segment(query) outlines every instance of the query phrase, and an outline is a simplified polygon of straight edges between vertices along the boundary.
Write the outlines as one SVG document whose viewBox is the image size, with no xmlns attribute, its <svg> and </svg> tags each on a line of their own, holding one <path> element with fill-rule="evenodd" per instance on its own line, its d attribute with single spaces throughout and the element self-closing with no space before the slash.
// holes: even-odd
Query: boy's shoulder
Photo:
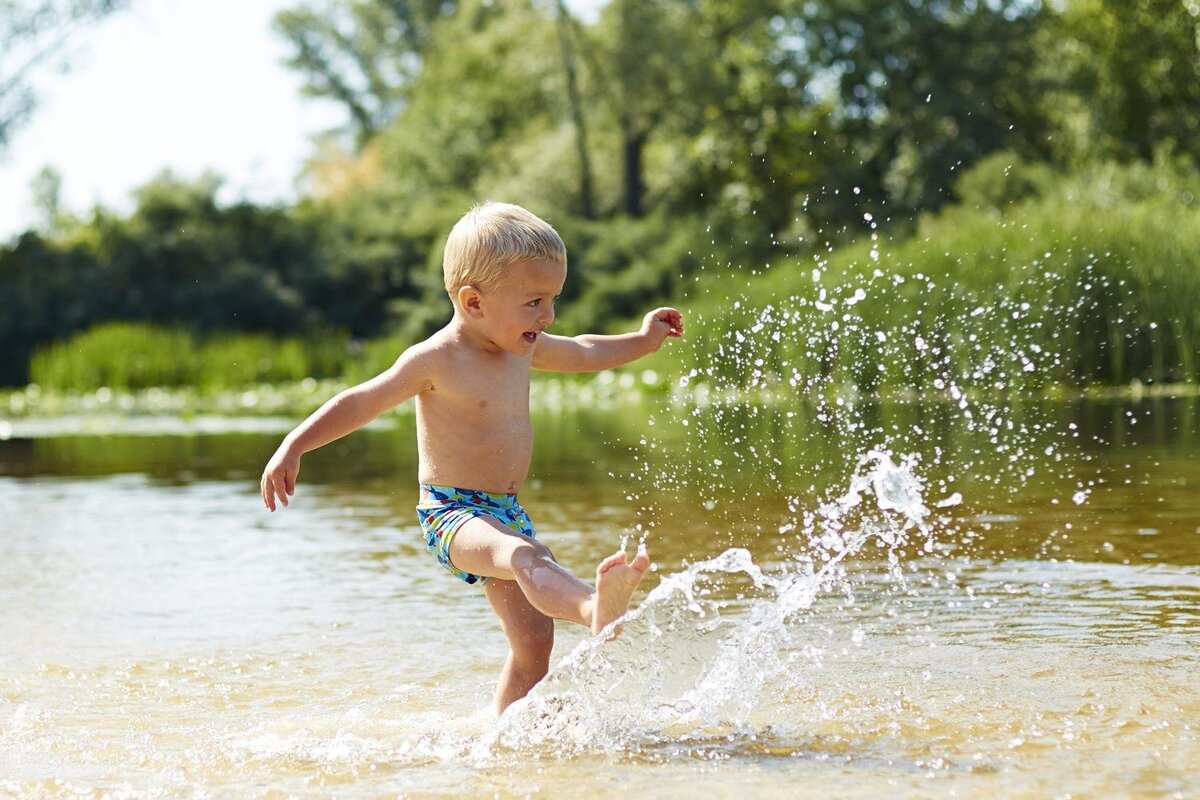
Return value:
<svg viewBox="0 0 1200 800">
<path fill-rule="evenodd" d="M 502 379 L 502 374 L 510 371 L 515 374 L 523 371 L 515 367 L 522 360 L 514 355 L 484 352 L 462 331 L 448 325 L 424 340 L 411 346 L 401 355 L 400 360 L 406 362 L 437 386 L 445 390 L 470 392 L 477 391 L 481 381 L 494 381 Z M 523 373 L 527 376 L 529 359 L 526 357 Z"/>
<path fill-rule="evenodd" d="M 426 339 L 411 345 L 403 351 L 400 357 L 401 360 L 426 369 L 435 369 L 440 364 L 453 357 L 453 348 L 449 343 L 444 335 L 444 331 L 439 331 Z"/>
<path fill-rule="evenodd" d="M 464 345 L 460 336 L 448 325 L 422 341 L 412 345 L 404 351 L 401 359 L 419 366 L 424 372 L 436 374 L 464 369 L 473 358 L 473 354 L 470 348 Z"/>
<path fill-rule="evenodd" d="M 458 335 L 451 326 L 447 326 L 434 333 L 424 340 L 410 346 L 406 352 L 414 357 L 433 362 L 462 356 L 465 350 Z"/>
</svg>

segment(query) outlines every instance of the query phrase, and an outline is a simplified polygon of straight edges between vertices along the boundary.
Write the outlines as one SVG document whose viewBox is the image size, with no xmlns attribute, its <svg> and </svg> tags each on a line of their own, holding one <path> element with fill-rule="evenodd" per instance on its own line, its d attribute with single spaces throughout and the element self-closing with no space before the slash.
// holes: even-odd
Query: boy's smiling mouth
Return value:
<svg viewBox="0 0 1200 800">
<path fill-rule="evenodd" d="M 539 333 L 538 331 L 528 331 L 523 334 L 523 336 L 528 343 L 534 343 L 536 340 Z"/>
</svg>

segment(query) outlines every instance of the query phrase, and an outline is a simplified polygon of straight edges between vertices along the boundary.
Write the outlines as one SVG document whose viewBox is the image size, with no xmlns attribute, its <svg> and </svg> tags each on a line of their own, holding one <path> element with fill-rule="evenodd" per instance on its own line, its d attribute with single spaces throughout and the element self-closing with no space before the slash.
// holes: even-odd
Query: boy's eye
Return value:
<svg viewBox="0 0 1200 800">
<path fill-rule="evenodd" d="M 540 305 L 541 301 L 540 299 L 536 299 L 526 304 L 531 307 L 536 307 Z"/>
</svg>

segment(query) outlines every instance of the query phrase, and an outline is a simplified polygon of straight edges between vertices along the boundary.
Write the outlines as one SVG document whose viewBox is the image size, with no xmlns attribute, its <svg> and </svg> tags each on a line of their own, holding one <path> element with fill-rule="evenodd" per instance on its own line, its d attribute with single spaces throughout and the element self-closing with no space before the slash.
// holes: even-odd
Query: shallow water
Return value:
<svg viewBox="0 0 1200 800">
<path fill-rule="evenodd" d="M 657 563 L 619 640 L 600 646 L 560 624 L 552 678 L 497 722 L 486 711 L 506 646 L 480 593 L 447 577 L 425 553 L 412 510 L 416 497 L 411 416 L 401 415 L 306 458 L 294 507 L 271 516 L 260 507 L 256 476 L 280 435 L 271 423 L 137 424 L 96 433 L 75 422 L 12 422 L 0 456 L 0 793 L 13 797 L 594 796 L 692 797 L 701 781 L 706 797 L 1200 795 L 1200 509 L 1200 450 L 1194 401 L 991 408 L 1000 436 L 964 422 L 957 408 L 934 404 L 855 409 L 850 428 L 789 408 L 695 408 L 665 397 L 633 408 L 538 415 L 535 472 L 522 498 L 558 559 L 583 575 L 624 537 L 646 538 Z"/>
</svg>

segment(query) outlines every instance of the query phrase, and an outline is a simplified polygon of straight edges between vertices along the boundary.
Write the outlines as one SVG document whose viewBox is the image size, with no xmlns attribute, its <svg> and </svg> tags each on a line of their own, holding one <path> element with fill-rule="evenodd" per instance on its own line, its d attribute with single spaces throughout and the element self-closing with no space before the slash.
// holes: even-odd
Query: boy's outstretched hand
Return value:
<svg viewBox="0 0 1200 800">
<path fill-rule="evenodd" d="M 291 455 L 285 448 L 280 448 L 266 465 L 261 481 L 261 492 L 264 503 L 271 512 L 276 511 L 276 499 L 284 506 L 289 506 L 289 496 L 294 494 L 296 482 L 300 467 L 300 457 Z"/>
<path fill-rule="evenodd" d="M 668 307 L 662 307 L 649 312 L 644 318 L 641 331 L 645 335 L 651 335 L 657 337 L 656 345 L 668 337 L 678 338 L 683 336 L 683 322 L 681 313 L 676 309 Z"/>
</svg>

